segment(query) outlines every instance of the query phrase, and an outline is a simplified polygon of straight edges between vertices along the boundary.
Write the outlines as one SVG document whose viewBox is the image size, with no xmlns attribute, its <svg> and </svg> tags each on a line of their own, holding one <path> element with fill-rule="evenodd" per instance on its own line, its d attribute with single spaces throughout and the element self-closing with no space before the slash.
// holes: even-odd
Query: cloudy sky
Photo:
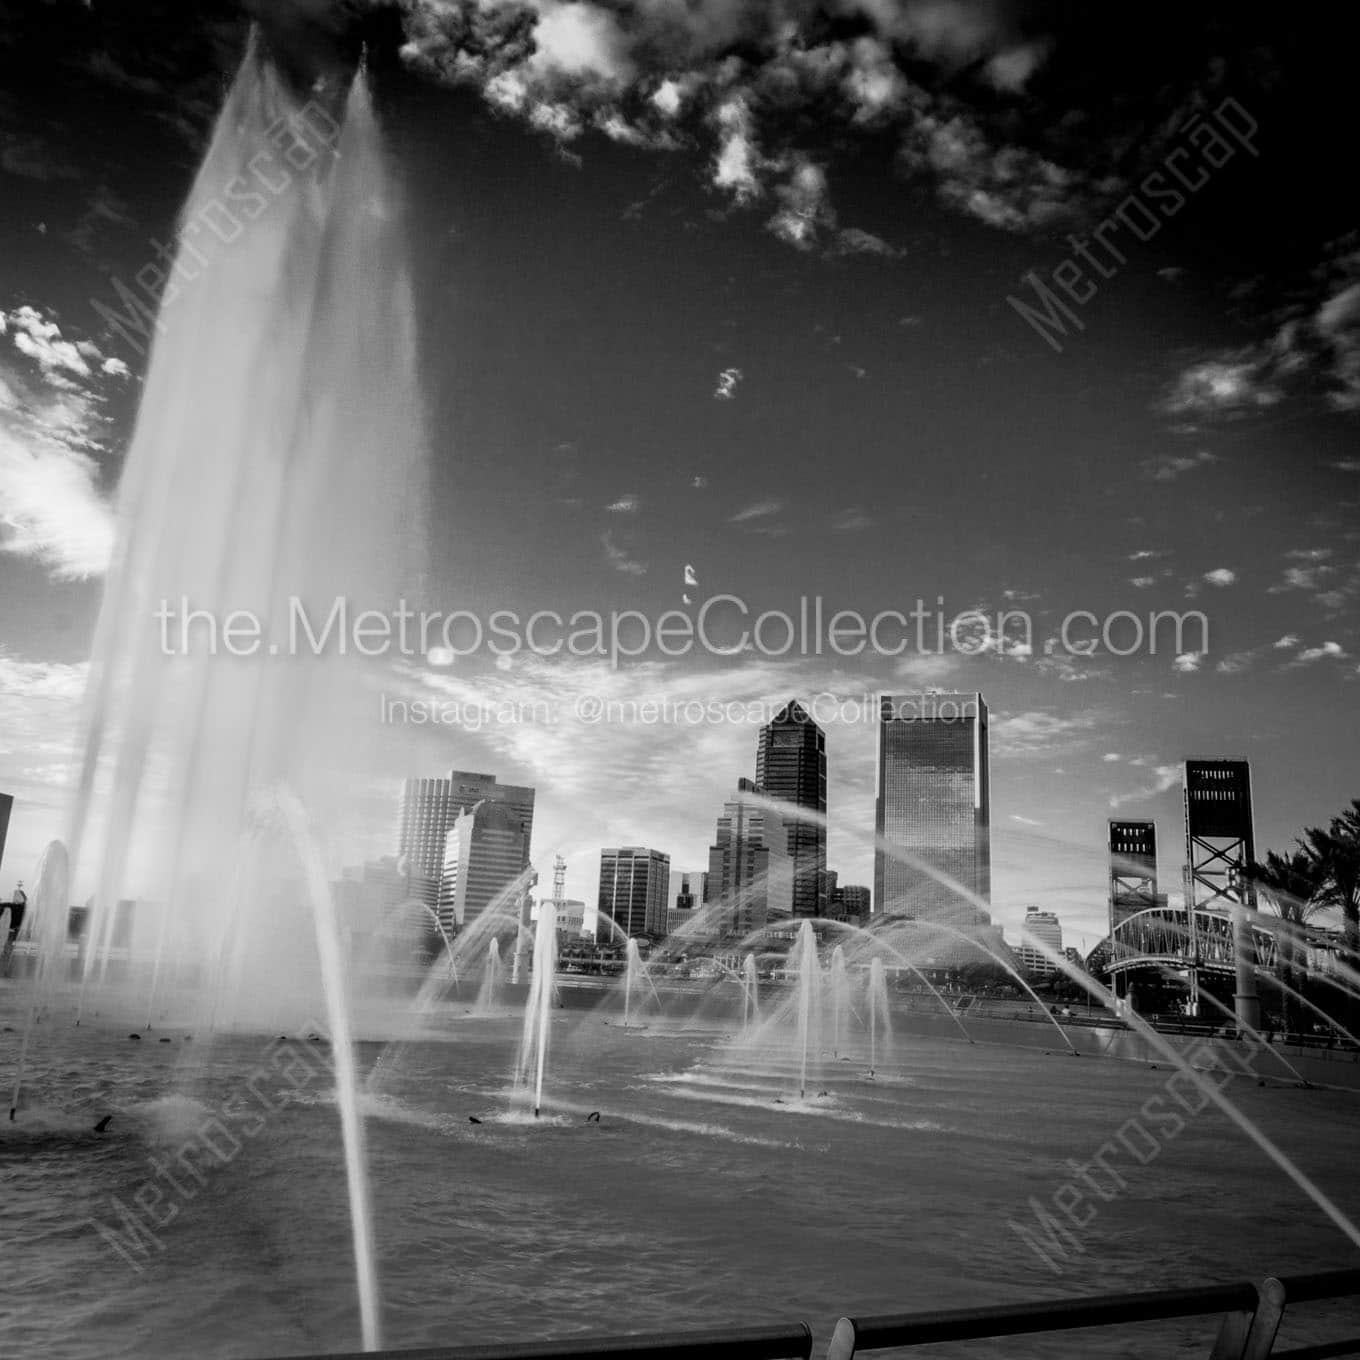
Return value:
<svg viewBox="0 0 1360 1360">
<path fill-rule="evenodd" d="M 385 733 L 388 763 L 346 857 L 391 852 L 397 779 L 462 766 L 539 788 L 535 862 L 567 855 L 571 896 L 593 896 L 601 844 L 653 844 L 679 867 L 701 866 L 724 795 L 754 769 L 756 726 L 738 721 L 582 723 L 578 699 L 772 700 L 832 693 L 851 705 L 828 729 L 831 864 L 846 882 L 872 882 L 873 725 L 849 711 L 878 689 L 981 689 L 992 708 L 995 915 L 1016 923 L 1029 902 L 1054 907 L 1089 946 L 1103 932 L 1105 822 L 1112 812 L 1158 819 L 1164 880 L 1180 878 L 1178 762 L 1191 755 L 1252 759 L 1260 843 L 1280 846 L 1356 794 L 1360 568 L 1360 232 L 1345 208 L 1348 46 L 1323 12 L 1289 33 L 1269 7 L 1147 5 L 1116 20 L 1106 7 L 996 0 L 830 0 L 822 4 L 410 0 L 369 24 L 378 108 L 406 205 L 432 471 L 423 607 L 438 610 L 690 610 L 717 593 L 796 614 L 802 595 L 838 610 L 1026 611 L 1034 629 L 974 656 L 908 648 L 901 656 L 647 657 L 631 662 L 474 656 L 449 667 L 394 661 L 382 682 L 390 695 L 459 703 L 554 702 L 553 719 Z M 0 784 L 17 798 L 0 897 L 64 825 L 83 683 L 147 357 L 108 324 L 107 311 L 167 241 L 246 39 L 246 19 L 231 5 L 0 0 Z M 1071 656 L 1057 639 L 1065 615 L 1203 610 L 1208 642 Z M 302 80 L 328 68 L 339 5 L 273 6 L 274 41 Z"/>
</svg>

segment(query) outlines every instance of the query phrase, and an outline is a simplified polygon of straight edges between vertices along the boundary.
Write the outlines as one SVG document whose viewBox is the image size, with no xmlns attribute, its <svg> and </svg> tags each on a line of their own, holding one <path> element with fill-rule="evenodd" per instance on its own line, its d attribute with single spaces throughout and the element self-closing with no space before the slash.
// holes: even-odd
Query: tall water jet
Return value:
<svg viewBox="0 0 1360 1360">
<path fill-rule="evenodd" d="M 538 918 L 534 941 L 531 979 L 526 1004 L 523 1029 L 517 1065 L 517 1083 L 528 1083 L 532 1071 L 534 1117 L 539 1118 L 542 1102 L 542 1094 L 549 1038 L 549 1025 L 554 993 L 557 955 L 556 932 L 556 905 L 550 902 L 541 902 L 538 909 Z"/>
<path fill-rule="evenodd" d="M 481 1014 L 488 1014 L 494 1006 L 498 987 L 501 967 L 500 961 L 499 940 L 493 937 L 488 948 L 483 974 L 483 978 L 476 1002 L 476 1011 Z"/>
<path fill-rule="evenodd" d="M 189 982 L 214 963 L 215 921 L 228 920 L 245 990 L 223 999 L 225 1021 L 249 1021 L 262 1005 L 289 996 L 299 1019 L 320 1002 L 319 969 L 281 968 L 272 944 L 282 910 L 306 918 L 306 895 L 272 877 L 228 896 L 250 801 L 262 790 L 286 784 L 338 839 L 361 815 L 348 801 L 355 786 L 385 771 L 379 726 L 366 718 L 379 658 L 360 656 L 348 635 L 359 608 L 395 614 L 421 568 L 424 444 L 404 235 L 366 75 L 298 96 L 254 35 L 183 213 L 182 243 L 155 317 L 147 316 L 142 339 L 156 336 L 120 492 L 118 536 L 96 633 L 86 704 L 84 747 L 70 839 L 74 872 L 93 886 L 83 985 L 92 986 L 109 969 L 116 904 L 126 896 L 170 904 L 158 921 L 134 921 L 129 956 L 157 959 L 156 992 Z"/>
<path fill-rule="evenodd" d="M 832 1049 L 834 1057 L 839 1058 L 840 1041 L 843 1020 L 847 1015 L 849 1004 L 846 960 L 843 945 L 837 944 L 833 950 L 830 965 L 830 1000 L 833 1016 L 833 1030 Z"/>
<path fill-rule="evenodd" d="M 642 961 L 637 940 L 629 937 L 626 949 L 624 984 L 624 1029 L 629 1026 L 634 990 L 640 990 L 643 982 L 648 980 L 645 966 Z"/>
<path fill-rule="evenodd" d="M 797 993 L 797 1032 L 800 1055 L 800 1098 L 806 1098 L 809 1043 L 816 1021 L 815 1015 L 818 992 L 821 981 L 815 934 L 810 921 L 803 920 L 793 953 Z"/>
<path fill-rule="evenodd" d="M 377 1301 L 351 1068 L 337 935 L 321 902 L 327 874 L 316 855 L 239 855 L 251 838 L 251 809 L 263 791 L 287 786 L 339 845 L 363 818 L 351 795 L 385 773 L 382 729 L 368 717 L 381 658 L 359 652 L 351 632 L 359 610 L 376 609 L 394 622 L 423 565 L 424 440 L 404 231 L 365 71 L 349 84 L 338 70 L 299 94 L 255 30 L 182 214 L 179 252 L 165 276 L 159 309 L 114 327 L 135 346 L 155 336 L 119 494 L 117 538 L 94 641 L 70 842 L 74 872 L 93 886 L 81 990 L 118 979 L 109 968 L 118 902 L 128 896 L 167 904 L 154 945 L 156 991 L 203 999 L 220 1025 L 302 1024 L 324 1006 L 335 1043 L 365 1346 L 378 1345 Z M 129 962 L 154 955 L 135 917 L 126 947 Z"/>
<path fill-rule="evenodd" d="M 876 956 L 870 961 L 868 988 L 866 998 L 870 1044 L 869 1074 L 873 1076 L 876 1068 L 879 1028 L 881 1023 L 885 1036 L 891 1035 L 891 1019 L 883 960 Z"/>
<path fill-rule="evenodd" d="M 25 937 L 32 942 L 34 954 L 31 970 L 29 1006 L 17 1061 L 9 1115 L 11 1121 L 15 1120 L 20 1101 L 31 1039 L 41 1005 L 64 972 L 69 895 L 69 868 L 66 848 L 59 840 L 48 845 L 40 859 L 35 877 L 35 884 L 21 929 Z"/>
<path fill-rule="evenodd" d="M 755 955 L 748 952 L 745 957 L 743 968 L 743 1032 L 748 1032 L 751 1026 L 759 1021 L 758 994 L 758 973 Z"/>
<path fill-rule="evenodd" d="M 278 803 L 299 854 L 310 903 L 323 980 L 341 1120 L 362 1331 L 365 1349 L 372 1351 L 380 1348 L 376 1260 L 364 1130 L 358 1107 L 357 1076 L 343 959 L 338 926 L 322 859 L 307 824 L 305 811 L 294 795 L 281 790 Z"/>
</svg>

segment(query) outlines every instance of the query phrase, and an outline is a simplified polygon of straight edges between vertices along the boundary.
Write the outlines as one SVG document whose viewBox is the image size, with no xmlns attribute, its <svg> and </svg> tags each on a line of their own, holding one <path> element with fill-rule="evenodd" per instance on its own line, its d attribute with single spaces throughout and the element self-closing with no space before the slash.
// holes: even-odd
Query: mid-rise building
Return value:
<svg viewBox="0 0 1360 1360">
<path fill-rule="evenodd" d="M 868 886 L 858 885 L 838 885 L 835 890 L 832 913 L 837 919 L 853 924 L 865 925 L 870 917 L 872 893 Z"/>
<path fill-rule="evenodd" d="M 444 929 L 450 933 L 469 924 L 489 908 L 513 910 L 530 883 L 527 849 L 527 833 L 522 816 L 508 803 L 484 799 L 458 816 L 445 836 L 445 849 L 439 882 L 436 909 Z"/>
<path fill-rule="evenodd" d="M 717 823 L 714 843 L 710 848 L 709 868 L 705 886 L 705 905 L 715 905 L 716 925 L 721 933 L 743 937 L 793 913 L 793 869 L 785 820 L 770 806 L 756 782 L 742 778 L 734 798 L 728 801 Z"/>
<path fill-rule="evenodd" d="M 882 695 L 878 736 L 874 905 L 876 914 L 910 916 L 925 922 L 941 922 L 962 930 L 988 924 L 991 886 L 988 711 L 981 693 Z"/>
<path fill-rule="evenodd" d="M 670 877 L 670 855 L 643 847 L 618 847 L 602 849 L 596 939 L 602 943 L 612 938 L 622 940 L 644 935 L 656 939 L 664 938 L 668 930 L 668 893 Z"/>
<path fill-rule="evenodd" d="M 827 765 L 824 732 L 801 705 L 791 700 L 759 733 L 755 783 L 767 798 L 791 805 L 791 813 L 785 820 L 786 848 L 792 872 L 792 915 L 817 917 L 828 914 L 828 885 L 825 878 L 826 864 Z"/>
<path fill-rule="evenodd" d="M 509 806 L 523 834 L 521 871 L 528 868 L 534 811 L 535 791 L 532 787 L 501 785 L 494 775 L 454 770 L 446 778 L 410 779 L 403 784 L 398 847 L 403 869 L 430 886 L 425 889 L 427 905 L 436 906 L 440 881 L 443 875 L 448 835 L 458 817 L 484 800 Z"/>
<path fill-rule="evenodd" d="M 548 898 L 544 901 L 556 908 L 556 929 L 559 945 L 580 940 L 584 931 L 585 903 L 581 900 Z M 536 903 L 530 913 L 530 920 L 536 924 L 540 904 Z"/>
<path fill-rule="evenodd" d="M 1058 917 L 1054 913 L 1032 908 L 1027 909 L 1021 941 L 1015 952 L 1023 970 L 1031 977 L 1050 978 L 1058 971 L 1052 957 L 1066 957 L 1063 946 L 1061 925 Z"/>
</svg>

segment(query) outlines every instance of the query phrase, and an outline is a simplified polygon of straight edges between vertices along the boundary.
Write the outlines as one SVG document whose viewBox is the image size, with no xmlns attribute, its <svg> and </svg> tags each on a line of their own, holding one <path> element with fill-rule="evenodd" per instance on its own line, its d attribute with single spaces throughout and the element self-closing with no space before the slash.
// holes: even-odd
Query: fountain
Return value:
<svg viewBox="0 0 1360 1360">
<path fill-rule="evenodd" d="M 848 983 L 844 947 L 838 943 L 833 949 L 830 965 L 830 1003 L 832 1014 L 832 1056 L 839 1059 L 843 1023 L 848 1020 L 849 1006 Z"/>
<path fill-rule="evenodd" d="M 9 1118 L 15 1120 L 20 1101 L 28 1053 L 41 1006 L 51 994 L 64 971 L 69 893 L 69 867 L 65 845 L 55 840 L 47 846 L 40 860 L 35 877 L 35 885 L 20 932 L 34 945 L 34 957 L 30 972 L 30 998 L 16 1068 Z"/>
<path fill-rule="evenodd" d="M 875 1075 L 877 1060 L 879 1026 L 882 1025 L 885 1037 L 891 1037 L 891 1020 L 885 974 L 882 959 L 876 956 L 870 962 L 866 1002 L 870 1043 L 869 1060 L 869 1075 Z"/>
<path fill-rule="evenodd" d="M 810 1042 L 817 1026 L 821 975 L 817 953 L 816 936 L 810 921 L 804 920 L 799 930 L 796 946 L 791 955 L 796 981 L 797 1015 L 797 1036 L 800 1058 L 799 1072 L 800 1098 L 806 1099 L 808 1058 Z"/>
<path fill-rule="evenodd" d="M 524 1087 L 532 1079 L 534 1117 L 538 1118 L 541 1110 L 543 1085 L 549 1039 L 549 1024 L 554 995 L 557 953 L 556 934 L 556 905 L 546 901 L 539 904 L 533 951 L 531 979 L 525 1009 L 521 1042 L 516 1067 L 516 1084 Z"/>
<path fill-rule="evenodd" d="M 482 981 L 475 1005 L 476 1012 L 483 1015 L 489 1014 L 495 1005 L 496 995 L 500 980 L 501 965 L 498 939 L 493 937 L 488 948 Z"/>
<path fill-rule="evenodd" d="M 742 980 L 743 986 L 743 1033 L 748 1033 L 751 1025 L 759 1021 L 759 987 L 757 966 L 754 953 L 747 952 L 744 959 Z"/>
<path fill-rule="evenodd" d="M 118 535 L 95 636 L 70 837 L 71 869 L 92 886 L 76 1020 L 96 997 L 101 1014 L 131 1011 L 148 1025 L 159 1005 L 175 1006 L 184 1025 L 224 1029 L 301 1023 L 325 1009 L 334 1048 L 364 1346 L 380 1344 L 372 1232 L 350 1036 L 355 1006 L 325 865 L 307 827 L 324 824 L 339 840 L 354 818 L 350 792 L 384 771 L 381 734 L 368 717 L 374 662 L 349 645 L 350 609 L 398 603 L 423 563 L 421 520 L 425 450 L 403 227 L 365 72 L 336 66 L 298 94 L 255 29 L 184 210 L 188 230 L 155 319 L 156 338 L 118 497 Z M 66 943 L 66 852 L 52 847 L 32 907 L 39 940 L 30 1019 L 17 1072 L 11 1117 L 18 1108 L 32 1021 Z M 260 831 L 261 798 L 292 835 Z M 158 909 L 119 910 L 130 891 Z"/>
</svg>

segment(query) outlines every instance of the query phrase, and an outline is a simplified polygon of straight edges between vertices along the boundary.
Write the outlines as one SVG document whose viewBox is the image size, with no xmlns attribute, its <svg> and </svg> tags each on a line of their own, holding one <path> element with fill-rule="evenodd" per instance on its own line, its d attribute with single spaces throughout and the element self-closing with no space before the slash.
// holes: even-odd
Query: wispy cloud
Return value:
<svg viewBox="0 0 1360 1360">
<path fill-rule="evenodd" d="M 113 548 L 114 515 L 110 498 L 105 489 L 102 463 L 109 453 L 110 425 L 104 410 L 106 386 L 127 380 L 127 370 L 120 360 L 106 358 L 91 341 L 66 339 L 58 325 L 27 305 L 0 317 L 0 341 L 9 334 L 18 357 L 11 361 L 0 354 L 0 550 L 40 562 L 58 579 L 84 579 L 104 572 Z"/>
<path fill-rule="evenodd" d="M 784 508 L 784 501 L 777 499 L 771 499 L 754 503 L 745 507 L 732 516 L 729 522 L 736 524 L 742 524 L 769 518 L 782 512 Z"/>
<path fill-rule="evenodd" d="M 1154 781 L 1135 790 L 1112 795 L 1109 800 L 1109 807 L 1114 810 L 1131 803 L 1142 802 L 1167 792 L 1180 780 L 1182 773 L 1182 766 L 1173 764 L 1157 765 L 1154 770 Z"/>
<path fill-rule="evenodd" d="M 1165 454 L 1145 460 L 1142 465 L 1145 474 L 1156 481 L 1171 481 L 1199 468 L 1214 464 L 1219 461 L 1218 456 L 1206 450 L 1200 450 L 1192 454 L 1186 455 Z M 1130 560 L 1138 560 L 1139 554 L 1133 554 Z M 1155 556 L 1158 554 L 1149 553 L 1145 556 Z"/>
<path fill-rule="evenodd" d="M 716 400 L 730 400 L 734 397 L 738 384 L 743 380 L 744 374 L 740 368 L 730 367 L 719 373 L 713 395 Z"/>
<path fill-rule="evenodd" d="M 607 560 L 614 569 L 624 574 L 636 576 L 645 575 L 648 569 L 644 563 L 634 558 L 623 548 L 616 543 L 610 533 L 606 532 L 601 537 L 601 543 L 605 550 Z"/>
</svg>

